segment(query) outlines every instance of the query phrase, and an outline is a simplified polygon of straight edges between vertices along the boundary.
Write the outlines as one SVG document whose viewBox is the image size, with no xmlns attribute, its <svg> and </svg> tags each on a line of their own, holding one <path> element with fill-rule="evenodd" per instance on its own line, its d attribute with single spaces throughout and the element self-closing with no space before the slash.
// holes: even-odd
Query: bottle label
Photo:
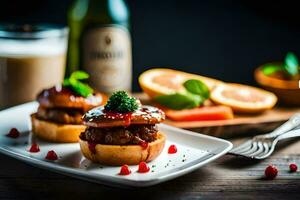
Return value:
<svg viewBox="0 0 300 200">
<path fill-rule="evenodd" d="M 131 42 L 129 32 L 125 28 L 116 26 L 110 26 L 108 27 L 103 27 L 88 29 L 86 33 L 84 34 L 82 42 L 83 56 L 83 69 L 90 74 L 90 84 L 98 90 L 106 93 L 110 93 L 119 90 L 131 91 L 132 67 Z"/>
</svg>

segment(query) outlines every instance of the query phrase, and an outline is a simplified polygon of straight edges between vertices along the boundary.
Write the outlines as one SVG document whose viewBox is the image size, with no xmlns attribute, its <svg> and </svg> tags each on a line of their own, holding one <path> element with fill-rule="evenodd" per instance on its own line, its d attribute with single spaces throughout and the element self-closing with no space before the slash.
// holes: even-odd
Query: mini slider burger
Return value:
<svg viewBox="0 0 300 200">
<path fill-rule="evenodd" d="M 165 118 L 163 111 L 157 108 L 150 106 L 144 106 L 136 99 L 129 96 L 125 91 L 117 91 L 109 99 L 106 105 L 95 108 L 87 112 L 83 117 L 83 121 L 87 128 L 80 136 L 80 147 L 84 156 L 91 161 L 107 165 L 125 165 L 123 164 L 133 165 L 138 164 L 143 161 L 148 162 L 156 158 L 162 151 L 164 147 L 166 138 L 162 132 L 158 130 L 157 124 L 163 121 Z"/>
<path fill-rule="evenodd" d="M 39 104 L 38 111 L 31 115 L 32 129 L 33 134 L 41 138 L 51 142 L 78 142 L 80 133 L 85 130 L 86 126 L 84 126 L 81 119 L 83 114 L 87 111 L 97 106 L 103 105 L 107 99 L 105 95 L 94 92 L 87 84 L 80 82 L 83 80 L 88 78 L 88 74 L 81 71 L 77 71 L 72 74 L 69 79 L 65 79 L 64 83 L 44 90 L 36 97 Z"/>
</svg>

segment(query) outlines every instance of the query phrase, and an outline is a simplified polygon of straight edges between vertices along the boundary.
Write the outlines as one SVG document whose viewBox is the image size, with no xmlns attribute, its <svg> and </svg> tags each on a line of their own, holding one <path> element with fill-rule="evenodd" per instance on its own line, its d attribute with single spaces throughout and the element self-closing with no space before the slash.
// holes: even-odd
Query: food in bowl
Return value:
<svg viewBox="0 0 300 200">
<path fill-rule="evenodd" d="M 291 106 L 299 106 L 300 104 L 299 97 L 300 99 L 299 79 L 300 79 L 298 59 L 293 53 L 288 53 L 284 61 L 285 62 L 278 62 L 268 63 L 261 66 L 256 69 L 254 75 L 257 83 L 265 89 L 274 93 L 278 98 L 280 103 Z"/>
</svg>

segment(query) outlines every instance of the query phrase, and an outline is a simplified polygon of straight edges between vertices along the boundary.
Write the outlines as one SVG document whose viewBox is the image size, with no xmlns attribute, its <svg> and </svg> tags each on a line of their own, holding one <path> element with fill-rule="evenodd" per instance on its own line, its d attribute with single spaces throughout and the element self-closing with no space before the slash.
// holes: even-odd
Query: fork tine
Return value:
<svg viewBox="0 0 300 200">
<path fill-rule="evenodd" d="M 234 153 L 239 154 L 241 154 L 250 150 L 253 148 L 253 143 L 251 140 L 251 142 L 248 146 L 244 146 L 244 148 L 241 148 L 235 151 Z"/>
<path fill-rule="evenodd" d="M 258 150 L 258 146 L 256 141 L 251 143 L 253 144 L 252 145 L 250 149 L 245 151 L 241 151 L 240 154 L 241 154 L 248 157 L 249 155 L 257 151 Z"/>
<path fill-rule="evenodd" d="M 240 150 L 246 147 L 251 145 L 252 141 L 250 140 L 245 141 L 247 142 L 242 143 L 242 144 L 237 146 L 230 151 L 230 153 L 235 153 Z"/>
<path fill-rule="evenodd" d="M 270 149 L 270 145 L 269 147 L 270 144 L 266 142 L 262 143 L 264 147 L 264 151 L 254 157 L 257 158 L 264 155 L 268 153 Z"/>
<path fill-rule="evenodd" d="M 256 159 L 262 159 L 266 158 L 272 154 L 273 152 L 274 151 L 270 151 L 265 154 L 259 156 L 255 156 Z"/>
<path fill-rule="evenodd" d="M 274 149 L 272 151 L 272 144 L 270 143 L 265 143 L 264 145 L 266 150 L 262 153 L 254 157 L 257 159 L 263 159 L 267 157 L 272 153 Z"/>
<path fill-rule="evenodd" d="M 257 151 L 254 152 L 248 155 L 250 157 L 255 157 L 256 155 L 260 155 L 263 151 L 264 153 L 265 148 L 262 142 L 258 141 L 260 142 L 257 143 L 258 147 Z"/>
</svg>

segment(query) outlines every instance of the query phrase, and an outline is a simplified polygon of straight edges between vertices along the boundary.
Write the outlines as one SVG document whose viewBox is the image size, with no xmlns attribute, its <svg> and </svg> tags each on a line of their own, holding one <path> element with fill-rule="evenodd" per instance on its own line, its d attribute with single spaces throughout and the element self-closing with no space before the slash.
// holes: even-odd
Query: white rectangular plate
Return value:
<svg viewBox="0 0 300 200">
<path fill-rule="evenodd" d="M 35 166 L 78 178 L 107 185 L 118 186 L 126 186 L 143 187 L 157 184 L 175 178 L 193 171 L 223 155 L 232 148 L 232 143 L 221 139 L 200 134 L 189 131 L 176 128 L 163 124 L 159 125 L 159 129 L 165 133 L 167 137 L 166 145 L 160 156 L 155 160 L 148 164 L 151 169 L 150 172 L 143 174 L 137 172 L 137 166 L 130 166 L 132 173 L 127 176 L 122 176 L 118 175 L 120 167 L 105 166 L 92 163 L 83 157 L 80 151 L 79 144 L 75 143 L 71 144 L 59 144 L 42 141 L 32 136 L 30 132 L 31 126 L 29 115 L 36 111 L 38 105 L 35 101 L 5 110 L 0 112 L 0 152 Z M 13 126 L 21 132 L 21 136 L 15 139 L 9 138 L 5 136 Z M 60 158 L 56 161 L 48 161 L 44 159 L 49 150 L 54 150 Z M 31 153 L 28 151 L 33 141 L 39 144 L 41 151 L 37 153 Z M 176 154 L 168 154 L 167 149 L 172 144 L 176 144 L 178 151 Z"/>
</svg>

